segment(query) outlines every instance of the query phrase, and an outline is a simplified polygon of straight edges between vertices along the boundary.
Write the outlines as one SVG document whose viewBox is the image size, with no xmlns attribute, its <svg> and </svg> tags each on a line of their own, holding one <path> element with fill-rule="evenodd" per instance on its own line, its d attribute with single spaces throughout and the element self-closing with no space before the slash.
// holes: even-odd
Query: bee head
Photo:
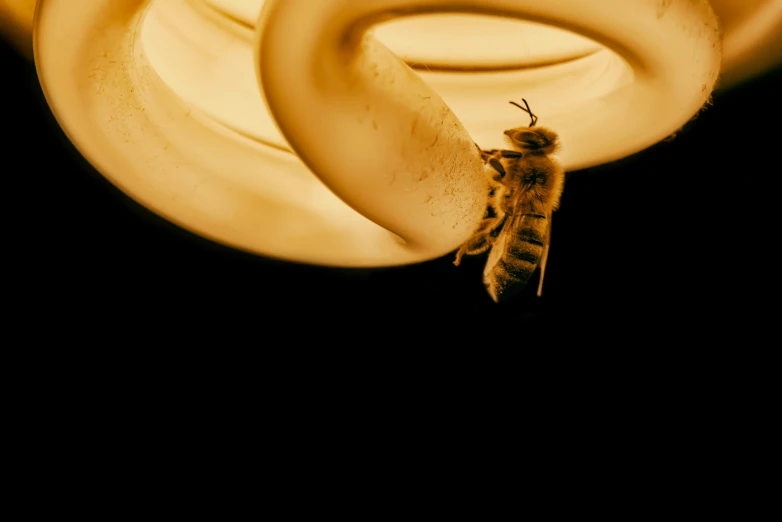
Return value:
<svg viewBox="0 0 782 522">
<path fill-rule="evenodd" d="M 550 130 L 545 128 L 534 128 L 537 122 L 537 116 L 533 114 L 526 100 L 522 98 L 523 106 L 513 101 L 508 102 L 530 115 L 530 123 L 528 127 L 519 127 L 507 130 L 504 133 L 508 138 L 514 148 L 521 152 L 539 152 L 545 154 L 549 154 L 554 152 L 558 145 L 558 138 L 557 134 Z"/>
<path fill-rule="evenodd" d="M 504 132 L 514 149 L 523 152 L 540 152 L 546 154 L 550 154 L 554 152 L 558 145 L 558 137 L 556 133 L 548 129 L 542 127 L 536 128 L 519 127 L 511 129 Z"/>
</svg>

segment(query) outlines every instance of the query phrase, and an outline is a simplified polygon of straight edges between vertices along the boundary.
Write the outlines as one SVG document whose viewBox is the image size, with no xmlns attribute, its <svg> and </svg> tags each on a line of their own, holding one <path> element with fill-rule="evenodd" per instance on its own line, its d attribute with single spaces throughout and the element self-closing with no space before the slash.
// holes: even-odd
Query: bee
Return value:
<svg viewBox="0 0 782 522">
<path fill-rule="evenodd" d="M 483 150 L 476 144 L 483 160 L 491 173 L 489 199 L 485 215 L 474 233 L 458 250 L 454 264 L 459 267 L 463 255 L 475 255 L 490 251 L 483 274 L 483 282 L 491 298 L 498 303 L 512 298 L 523 289 L 536 269 L 541 268 L 537 295 L 542 295 L 542 284 L 550 245 L 552 212 L 558 208 L 565 178 L 564 171 L 551 156 L 557 150 L 559 143 L 558 135 L 550 129 L 535 126 L 538 120 L 523 98 L 524 107 L 514 101 L 509 102 L 530 115 L 529 127 L 519 127 L 503 131 L 513 150 Z"/>
</svg>

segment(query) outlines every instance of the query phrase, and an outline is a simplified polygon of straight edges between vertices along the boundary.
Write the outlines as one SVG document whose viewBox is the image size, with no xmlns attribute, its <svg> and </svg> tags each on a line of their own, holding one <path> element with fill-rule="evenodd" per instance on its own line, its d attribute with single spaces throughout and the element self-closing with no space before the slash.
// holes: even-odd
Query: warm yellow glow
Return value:
<svg viewBox="0 0 782 522">
<path fill-rule="evenodd" d="M 733 85 L 774 66 L 782 61 L 782 39 L 777 35 L 782 34 L 782 0 L 709 0 L 721 23 L 725 37 L 723 71 L 723 77 L 720 88 Z M 19 46 L 22 51 L 32 57 L 32 29 L 35 0 L 0 0 L 0 32 Z M 264 0 L 200 0 L 206 4 L 222 10 L 248 26 L 254 26 Z M 418 50 L 415 41 L 390 43 L 390 47 L 404 56 L 405 47 Z M 532 49 L 535 53 L 547 54 L 561 43 L 547 41 L 545 47 Z M 434 32 L 445 31 L 450 34 L 455 26 L 449 25 L 438 28 Z M 403 27 L 407 33 L 412 27 L 405 27 L 406 21 L 390 22 Z M 492 60 L 499 60 L 492 51 L 483 55 L 490 55 Z M 468 46 L 457 40 L 457 45 Z M 494 29 L 491 36 L 497 38 Z M 386 41 L 381 33 L 380 40 Z M 415 54 L 411 53 L 412 62 Z"/>
<path fill-rule="evenodd" d="M 0 36 L 5 35 L 9 40 L 13 44 L 25 55 L 32 58 L 32 41 L 31 37 L 36 0 L 0 0 Z"/>
<path fill-rule="evenodd" d="M 782 0 L 711 0 L 712 5 L 719 16 L 723 27 L 724 38 L 722 88 L 728 88 L 760 74 L 782 62 Z"/>
<path fill-rule="evenodd" d="M 328 265 L 375 266 L 409 263 L 437 257 L 459 246 L 479 217 L 485 185 L 467 140 L 472 138 L 485 148 L 503 146 L 501 130 L 519 125 L 520 113 L 506 102 L 523 96 L 530 100 L 543 125 L 553 127 L 564 139 L 561 160 L 570 170 L 613 160 L 654 144 L 688 120 L 701 106 L 712 89 L 719 48 L 710 14 L 698 0 L 548 0 L 476 0 L 461 2 L 482 8 L 484 15 L 418 11 L 424 4 L 436 12 L 454 3 L 446 0 L 328 0 L 270 0 L 263 18 L 270 26 L 254 34 L 264 0 L 43 0 L 36 30 L 37 64 L 49 104 L 71 140 L 105 176 L 139 202 L 188 229 L 230 245 L 269 256 Z M 782 61 L 782 0 L 710 0 L 723 25 L 724 49 L 721 87 L 731 87 Z M 35 0 L 0 0 L 0 32 L 29 53 Z M 340 47 L 337 29 L 347 22 L 337 10 L 349 17 L 378 23 L 363 48 Z M 369 6 L 415 12 L 416 16 L 375 20 L 361 11 Z M 418 71 L 414 75 L 383 51 L 383 43 Z M 536 20 L 487 17 L 492 10 Z M 314 73 L 310 63 L 331 65 Z M 495 72 L 474 73 L 470 70 L 497 68 Z"/>
<path fill-rule="evenodd" d="M 375 31 L 375 36 L 409 64 L 420 69 L 486 70 L 527 68 L 561 62 L 578 58 L 602 49 L 599 44 L 569 31 L 531 22 L 474 14 L 429 14 L 391 20 L 378 26 Z"/>
<path fill-rule="evenodd" d="M 556 129 L 564 143 L 560 160 L 568 168 L 586 167 L 621 157 L 657 142 L 689 119 L 707 98 L 717 76 L 720 48 L 713 17 L 705 2 L 676 2 L 661 13 L 656 2 L 619 0 L 587 5 L 579 1 L 473 0 L 472 5 L 484 15 L 439 13 L 451 3 L 443 0 L 393 0 L 312 2 L 305 0 L 162 0 L 42 0 L 36 31 L 36 61 L 47 98 L 63 128 L 87 159 L 124 191 L 160 214 L 207 237 L 265 255 L 329 265 L 370 266 L 402 264 L 434 258 L 454 249 L 471 233 L 485 207 L 486 187 L 483 167 L 471 140 L 485 147 L 502 146 L 502 130 L 519 125 L 520 113 L 506 102 L 524 96 L 532 101 L 543 125 Z M 374 32 L 378 39 L 350 31 L 380 21 Z M 420 70 L 417 75 L 381 44 L 381 40 Z M 579 30 L 591 38 L 544 26 L 543 22 Z M 417 14 L 407 19 L 388 19 L 383 12 Z M 503 69 L 492 73 L 470 74 L 476 67 Z M 518 20 L 487 18 L 492 14 L 514 14 Z"/>
</svg>

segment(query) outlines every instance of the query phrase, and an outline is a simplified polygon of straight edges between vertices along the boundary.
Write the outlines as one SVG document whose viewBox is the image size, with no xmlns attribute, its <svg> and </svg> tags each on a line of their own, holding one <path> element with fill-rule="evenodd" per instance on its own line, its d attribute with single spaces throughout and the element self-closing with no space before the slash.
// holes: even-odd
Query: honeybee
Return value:
<svg viewBox="0 0 782 522">
<path fill-rule="evenodd" d="M 489 202 L 483 219 L 474 233 L 458 250 L 454 264 L 459 266 L 463 255 L 476 255 L 490 250 L 483 274 L 483 283 L 494 302 L 506 301 L 523 289 L 538 266 L 541 268 L 537 296 L 541 294 L 551 235 L 552 212 L 558 208 L 565 178 L 564 171 L 551 156 L 559 147 L 558 135 L 549 129 L 535 126 L 538 121 L 523 98 L 524 107 L 513 101 L 509 102 L 529 114 L 531 122 L 528 127 L 517 127 L 503 132 L 514 150 L 483 150 L 476 144 L 483 160 L 491 168 Z"/>
</svg>

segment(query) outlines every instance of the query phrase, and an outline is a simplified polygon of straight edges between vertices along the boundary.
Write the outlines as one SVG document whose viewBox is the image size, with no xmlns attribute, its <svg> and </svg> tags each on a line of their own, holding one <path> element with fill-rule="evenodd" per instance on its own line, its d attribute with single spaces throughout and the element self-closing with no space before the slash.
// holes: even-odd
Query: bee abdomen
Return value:
<svg viewBox="0 0 782 522">
<path fill-rule="evenodd" d="M 484 285 L 493 299 L 497 302 L 514 295 L 524 287 L 536 268 L 538 263 L 514 258 L 511 256 L 506 256 L 495 266 L 493 270 L 484 276 Z"/>
<path fill-rule="evenodd" d="M 522 289 L 535 271 L 541 260 L 545 244 L 548 221 L 546 217 L 538 214 L 527 214 L 523 216 L 522 224 L 514 236 L 509 238 L 507 248 L 497 264 L 489 273 L 485 274 L 484 283 L 492 298 L 497 301 L 513 295 Z"/>
<path fill-rule="evenodd" d="M 548 223 L 548 218 L 544 215 L 533 213 L 528 213 L 523 215 L 523 221 L 517 232 L 517 238 L 542 244 L 545 242 L 547 233 Z"/>
</svg>

